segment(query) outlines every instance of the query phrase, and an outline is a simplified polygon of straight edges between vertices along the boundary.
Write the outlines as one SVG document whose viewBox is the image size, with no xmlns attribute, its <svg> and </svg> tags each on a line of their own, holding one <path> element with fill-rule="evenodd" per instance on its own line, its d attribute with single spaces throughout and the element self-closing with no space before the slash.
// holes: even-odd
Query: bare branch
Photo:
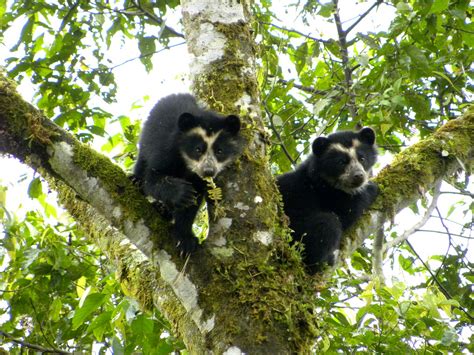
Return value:
<svg viewBox="0 0 474 355">
<path fill-rule="evenodd" d="M 439 180 L 436 184 L 433 190 L 433 195 L 432 200 L 430 205 L 423 216 L 420 221 L 419 221 L 401 235 L 398 237 L 386 243 L 383 248 L 384 253 L 388 249 L 405 241 L 415 232 L 420 228 L 426 224 L 437 205 L 437 201 L 440 195 L 440 188 L 442 180 Z"/>
<path fill-rule="evenodd" d="M 357 110 L 355 100 L 355 95 L 352 88 L 353 83 L 352 78 L 352 70 L 349 63 L 349 59 L 347 39 L 347 32 L 343 29 L 339 13 L 338 0 L 333 0 L 334 8 L 334 17 L 337 29 L 339 41 L 342 63 L 345 79 L 345 86 L 346 92 L 348 96 L 348 100 L 347 104 L 350 114 L 354 120 L 357 116 Z"/>
<path fill-rule="evenodd" d="M 373 247 L 373 277 L 378 280 L 383 284 L 385 281 L 383 270 L 383 254 L 384 234 L 384 230 L 382 222 L 380 227 L 377 231 Z"/>
<path fill-rule="evenodd" d="M 345 31 L 346 35 L 352 31 L 370 12 L 376 7 L 383 3 L 383 0 L 377 0 L 366 12 L 359 16 L 359 18 Z"/>
<path fill-rule="evenodd" d="M 324 40 L 320 38 L 316 38 L 308 35 L 299 31 L 292 29 L 290 29 L 270 23 L 261 21 L 259 21 L 260 24 L 267 25 L 278 29 L 285 32 L 294 33 L 298 34 L 304 37 L 320 43 L 326 43 L 324 44 L 330 43 L 330 40 Z"/>
<path fill-rule="evenodd" d="M 284 143 L 278 130 L 275 125 L 274 120 L 273 121 L 274 114 L 270 112 L 266 103 L 267 102 L 263 102 L 263 106 L 268 117 L 269 118 L 270 126 L 274 134 L 278 141 L 278 145 L 280 145 L 285 155 L 293 166 L 296 164 L 296 160 L 294 159 L 293 158 L 287 149 Z"/>
<path fill-rule="evenodd" d="M 446 235 L 447 233 L 442 231 L 436 230 L 423 229 L 419 229 L 416 231 L 425 232 L 434 233 Z M 474 237 L 470 237 L 459 234 L 450 233 L 449 235 L 452 236 L 459 238 L 470 239 L 474 239 Z"/>
<path fill-rule="evenodd" d="M 54 348 L 47 348 L 34 344 L 17 339 L 12 335 L 8 333 L 1 330 L 0 331 L 0 335 L 1 335 L 10 340 L 10 342 L 18 344 L 24 347 L 38 351 L 42 353 L 66 354 L 71 354 L 73 353 Z"/>
<path fill-rule="evenodd" d="M 132 58 L 126 60 L 118 64 L 111 66 L 111 67 L 107 69 L 111 71 L 119 67 L 135 60 L 145 58 L 169 49 L 185 44 L 187 42 L 181 42 L 176 44 L 167 46 L 156 51 L 149 53 L 143 54 L 139 56 Z M 102 70 L 100 69 L 94 69 L 97 70 Z"/>
<path fill-rule="evenodd" d="M 317 95 L 324 95 L 328 93 L 328 91 L 322 90 L 318 90 L 312 87 L 306 86 L 292 82 L 291 84 L 288 80 L 280 79 L 279 78 L 278 82 L 287 85 L 291 85 L 296 88 L 309 93 Z"/>
<path fill-rule="evenodd" d="M 178 37 L 184 38 L 183 34 L 178 32 L 172 28 L 168 26 L 165 25 L 165 21 L 161 18 L 157 16 L 152 12 L 149 11 L 142 6 L 140 0 L 136 0 L 138 1 L 132 1 L 133 4 L 144 14 L 159 25 L 163 27 L 160 30 L 160 36 L 158 37 L 161 37 L 161 33 L 165 30 L 175 36 Z"/>
</svg>

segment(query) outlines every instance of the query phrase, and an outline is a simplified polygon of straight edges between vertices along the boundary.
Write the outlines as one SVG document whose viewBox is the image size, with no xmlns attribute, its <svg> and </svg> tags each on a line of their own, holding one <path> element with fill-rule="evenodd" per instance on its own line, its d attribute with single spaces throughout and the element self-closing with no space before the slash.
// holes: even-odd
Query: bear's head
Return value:
<svg viewBox="0 0 474 355">
<path fill-rule="evenodd" d="M 319 137 L 315 139 L 312 145 L 312 173 L 312 178 L 321 178 L 333 187 L 350 194 L 354 194 L 360 191 L 364 188 L 371 174 L 371 170 L 377 158 L 377 150 L 375 144 L 375 133 L 370 127 L 366 127 L 357 132 L 349 131 L 342 131 L 331 134 L 326 137 Z"/>
<path fill-rule="evenodd" d="M 222 170 L 238 157 L 242 149 L 242 138 L 239 133 L 240 131 L 240 118 L 234 115 L 222 116 L 209 112 L 202 116 L 197 116 L 190 113 L 185 113 L 181 114 L 178 120 L 179 136 L 179 149 L 182 156 L 188 169 L 202 178 L 217 176 Z"/>
</svg>

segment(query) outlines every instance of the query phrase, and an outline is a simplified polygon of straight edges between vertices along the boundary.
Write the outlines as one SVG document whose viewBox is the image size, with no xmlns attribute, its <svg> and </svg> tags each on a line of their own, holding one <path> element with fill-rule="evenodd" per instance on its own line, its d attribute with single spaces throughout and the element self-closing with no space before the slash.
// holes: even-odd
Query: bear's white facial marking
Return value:
<svg viewBox="0 0 474 355">
<path fill-rule="evenodd" d="M 335 187 L 349 194 L 356 194 L 364 189 L 369 177 L 370 172 L 366 171 L 360 161 L 358 155 L 357 148 L 360 147 L 361 143 L 358 139 L 353 139 L 351 147 L 346 147 L 339 143 L 334 143 L 330 145 L 329 149 L 335 150 L 349 157 L 348 162 L 345 167 L 343 173 L 338 178 L 333 181 Z"/>
<path fill-rule="evenodd" d="M 213 132 L 209 132 L 201 127 L 194 127 L 185 134 L 188 136 L 194 136 L 200 142 L 196 146 L 192 157 L 184 150 L 181 151 L 182 156 L 186 164 L 190 170 L 202 178 L 209 177 L 215 177 L 232 161 L 233 156 L 220 162 L 217 158 L 213 146 L 223 131 Z"/>
</svg>

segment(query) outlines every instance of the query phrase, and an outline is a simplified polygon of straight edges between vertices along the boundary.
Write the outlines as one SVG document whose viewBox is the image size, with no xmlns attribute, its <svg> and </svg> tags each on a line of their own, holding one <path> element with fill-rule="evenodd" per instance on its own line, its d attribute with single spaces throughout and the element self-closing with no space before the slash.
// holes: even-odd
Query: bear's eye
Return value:
<svg viewBox="0 0 474 355">
<path fill-rule="evenodd" d="M 346 164 L 346 160 L 342 158 L 340 158 L 339 160 L 338 158 L 337 164 L 341 165 L 345 165 Z"/>
<path fill-rule="evenodd" d="M 220 148 L 216 150 L 216 154 L 219 155 L 223 154 L 223 150 Z"/>
<path fill-rule="evenodd" d="M 361 163 L 365 162 L 366 158 L 365 160 L 365 157 L 362 156 L 358 156 L 360 157 L 358 158 Z"/>
<path fill-rule="evenodd" d="M 201 152 L 202 154 L 202 149 L 200 147 L 196 147 L 195 150 L 195 152 L 200 154 Z"/>
</svg>

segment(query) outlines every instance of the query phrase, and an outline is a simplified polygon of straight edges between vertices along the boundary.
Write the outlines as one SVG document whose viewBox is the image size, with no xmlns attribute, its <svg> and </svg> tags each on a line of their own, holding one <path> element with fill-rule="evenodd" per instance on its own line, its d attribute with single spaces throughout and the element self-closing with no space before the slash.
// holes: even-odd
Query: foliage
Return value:
<svg viewBox="0 0 474 355">
<path fill-rule="evenodd" d="M 386 152 L 395 153 L 414 140 L 428 135 L 435 129 L 461 112 L 472 98 L 473 81 L 474 35 L 468 0 L 382 1 L 363 1 L 359 15 L 349 21 L 338 20 L 347 4 L 310 0 L 283 4 L 268 0 L 254 3 L 255 33 L 260 66 L 258 75 L 265 118 L 272 138 L 271 161 L 274 172 L 287 171 L 302 158 L 315 135 L 366 125 L 376 128 L 379 144 Z M 140 122 L 125 114 L 113 115 L 110 110 L 119 90 L 116 79 L 116 69 L 128 65 L 128 60 L 118 61 L 109 54 L 119 49 L 134 52 L 146 71 L 156 71 L 152 61 L 154 54 L 178 44 L 183 36 L 162 20 L 178 8 L 178 1 L 57 1 L 0 1 L 0 24 L 4 42 L 9 44 L 9 57 L 2 63 L 15 81 L 34 83 L 35 104 L 58 124 L 67 128 L 84 142 L 95 143 L 125 169 L 131 169 L 135 156 Z M 167 324 L 160 315 L 143 313 L 134 301 L 125 295 L 115 277 L 115 272 L 82 232 L 47 196 L 45 182 L 33 177 L 26 191 L 37 207 L 24 215 L 9 209 L 4 200 L 12 195 L 6 187 L 0 188 L 0 216 L 3 222 L 3 236 L 0 240 L 0 326 L 2 331 L 30 343 L 63 350 L 162 354 L 183 349 L 183 345 L 171 335 Z M 330 286 L 315 298 L 324 327 L 314 351 L 404 353 L 419 351 L 431 353 L 474 352 L 472 329 L 474 302 L 472 297 L 473 263 L 467 259 L 467 246 L 462 241 L 471 238 L 472 208 L 463 196 L 470 197 L 468 179 L 450 180 L 449 192 L 455 194 L 450 208 L 437 216 L 448 241 L 447 250 L 424 261 L 410 243 L 388 252 L 385 267 L 397 270 L 385 285 L 370 277 L 372 270 L 372 240 L 356 252 L 348 265 L 337 270 Z M 390 17 L 390 25 L 369 31 L 362 25 L 377 11 L 376 17 Z M 396 238 L 401 232 L 396 219 L 394 225 L 386 228 L 387 239 Z M 21 346 L 5 340 L 6 348 L 19 353 Z M 426 209 L 426 202 L 411 206 L 417 214 Z M 13 33 L 20 33 L 16 43 L 6 41 Z M 295 22 L 287 21 L 287 16 L 294 16 Z M 142 104 L 129 103 L 134 109 Z M 448 221 L 453 215 L 460 220 Z"/>
<path fill-rule="evenodd" d="M 91 245 L 75 223 L 66 216 L 57 216 L 58 211 L 46 202 L 40 187 L 42 182 L 36 177 L 30 185 L 29 194 L 40 200 L 42 206 L 36 211 L 29 211 L 21 221 L 9 214 L 10 218 L 5 219 L 4 235 L 0 242 L 0 262 L 3 266 L 0 287 L 3 301 L 0 305 L 0 313 L 2 321 L 1 329 L 19 339 L 27 336 L 28 343 L 41 344 L 46 347 L 72 351 L 103 353 L 108 349 L 112 349 L 115 353 L 131 353 L 138 350 L 152 354 L 165 354 L 174 349 L 178 349 L 183 346 L 171 336 L 167 322 L 158 314 L 149 314 L 141 311 L 136 301 L 124 295 L 113 270 L 96 248 Z M 51 221 L 47 219 L 48 209 L 52 211 L 54 216 L 62 221 Z M 21 346 L 13 345 L 9 350 L 16 351 Z"/>
<path fill-rule="evenodd" d="M 169 9 L 177 6 L 178 1 L 167 1 L 167 6 L 158 5 L 154 11 L 159 15 L 154 15 L 152 4 L 126 0 L 120 2 L 98 1 L 77 1 L 73 4 L 69 1 L 60 0 L 56 1 L 15 1 L 6 9 L 4 0 L 0 23 L 1 33 L 8 35 L 8 30 L 21 28 L 17 43 L 10 49 L 11 56 L 3 63 L 8 67 L 10 75 L 20 81 L 26 78 L 37 85 L 37 106 L 41 109 L 58 124 L 76 132 L 83 141 L 91 140 L 95 136 L 102 136 L 106 134 L 111 115 L 107 110 L 107 105 L 113 102 L 117 92 L 117 86 L 113 70 L 124 64 L 116 63 L 109 53 L 113 48 L 123 46 L 127 40 L 134 41 L 138 51 L 138 56 L 148 72 L 153 68 L 151 59 L 156 50 L 157 42 L 167 46 L 170 38 L 181 35 L 165 25 L 161 19 Z M 159 36 L 149 36 L 155 32 L 150 29 L 158 25 L 163 27 Z"/>
<path fill-rule="evenodd" d="M 312 0 L 306 2 L 300 13 L 303 31 L 286 27 L 274 12 L 276 7 L 271 1 L 262 1 L 262 7 L 256 7 L 257 19 L 256 29 L 261 37 L 259 42 L 263 66 L 261 76 L 264 103 L 276 146 L 273 152 L 274 158 L 284 171 L 288 169 L 288 160 L 296 163 L 301 153 L 300 144 L 306 145 L 312 133 L 330 132 L 334 129 L 346 129 L 361 125 L 369 125 L 376 128 L 379 144 L 390 151 L 398 151 L 415 132 L 422 138 L 447 121 L 459 114 L 461 108 L 471 100 L 468 91 L 472 91 L 472 64 L 474 57 L 472 43 L 474 27 L 468 19 L 469 1 L 444 2 L 445 6 L 438 1 L 413 1 L 406 3 L 396 1 L 392 4 L 377 2 L 368 2 L 364 14 L 376 11 L 372 5 L 378 5 L 378 16 L 395 16 L 387 30 L 354 33 L 357 29 L 357 18 L 343 30 L 343 34 L 335 39 L 318 38 L 305 33 L 314 33 L 314 25 L 331 22 L 333 27 L 339 25 L 332 19 L 335 6 Z M 328 25 L 319 25 L 323 31 L 328 31 Z M 336 40 L 344 40 L 345 46 L 340 46 Z M 348 59 L 344 58 L 344 52 L 348 53 Z M 280 153 L 283 149 L 286 153 L 286 157 Z"/>
<path fill-rule="evenodd" d="M 470 321 L 451 322 L 456 315 L 462 318 L 462 312 L 452 308 L 458 305 L 457 301 L 447 299 L 441 292 L 434 287 L 427 288 L 422 295 L 411 289 L 407 289 L 405 283 L 399 281 L 390 286 L 377 285 L 373 282 L 359 284 L 354 282 L 353 276 L 340 272 L 338 276 L 342 285 L 342 292 L 335 292 L 332 288 L 322 293 L 321 307 L 326 307 L 327 312 L 323 322 L 326 332 L 319 345 L 319 350 L 332 353 L 339 351 L 346 353 L 362 352 L 373 353 L 410 353 L 415 350 L 428 353 L 438 353 L 472 351 L 472 340 L 466 339 L 461 340 L 462 329 Z M 354 288 L 359 294 L 359 299 L 355 299 Z M 349 294 L 342 302 L 341 295 Z"/>
</svg>

